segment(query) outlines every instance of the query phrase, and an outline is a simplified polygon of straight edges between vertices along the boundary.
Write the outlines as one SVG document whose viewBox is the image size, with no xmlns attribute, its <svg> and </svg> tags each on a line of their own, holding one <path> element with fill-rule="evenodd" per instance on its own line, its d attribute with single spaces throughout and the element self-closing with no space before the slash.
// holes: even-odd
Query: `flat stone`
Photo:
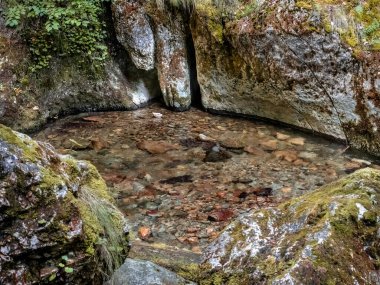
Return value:
<svg viewBox="0 0 380 285">
<path fill-rule="evenodd" d="M 288 140 L 288 142 L 294 145 L 303 146 L 305 141 L 305 139 L 300 137 L 296 137 L 298 138 L 293 138 Z"/>
<path fill-rule="evenodd" d="M 312 160 L 316 158 L 317 156 L 317 154 L 313 152 L 300 152 L 298 156 L 300 156 L 298 157 L 304 159 L 308 160 Z"/>
<path fill-rule="evenodd" d="M 175 273 L 149 261 L 140 260 L 136 260 L 127 258 L 123 265 L 116 271 L 112 277 L 112 281 L 108 282 L 108 285 L 140 285 L 144 284 L 148 285 L 186 285 L 195 284 L 195 283 L 187 281 Z"/>
<path fill-rule="evenodd" d="M 279 140 L 286 140 L 290 138 L 290 136 L 279 132 L 276 133 L 276 138 Z"/>
<path fill-rule="evenodd" d="M 165 141 L 142 141 L 137 144 L 137 147 L 142 150 L 146 150 L 148 152 L 152 154 L 162 154 L 167 152 L 171 150 L 175 150 L 179 149 L 179 145 L 170 143 Z"/>
<path fill-rule="evenodd" d="M 274 154 L 276 158 L 285 160 L 289 162 L 292 162 L 298 159 L 298 156 L 296 151 L 286 150 L 280 150 L 275 152 L 274 153 Z"/>
<path fill-rule="evenodd" d="M 265 151 L 264 151 L 260 148 L 253 146 L 248 146 L 244 148 L 244 151 L 248 152 L 247 153 L 255 155 L 260 156 L 265 154 Z"/>
<path fill-rule="evenodd" d="M 267 141 L 261 142 L 260 145 L 263 149 L 269 151 L 273 151 L 278 149 L 278 144 L 277 140 L 269 140 Z"/>
</svg>

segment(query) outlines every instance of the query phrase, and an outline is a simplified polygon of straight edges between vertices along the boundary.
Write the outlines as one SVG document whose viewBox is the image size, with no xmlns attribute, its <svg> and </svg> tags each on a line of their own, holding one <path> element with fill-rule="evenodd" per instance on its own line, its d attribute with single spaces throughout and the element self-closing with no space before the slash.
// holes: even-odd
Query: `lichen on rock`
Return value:
<svg viewBox="0 0 380 285">
<path fill-rule="evenodd" d="M 380 273 L 379 269 L 380 253 L 380 206 L 380 171 L 373 169 L 367 168 L 358 171 L 346 177 L 300 197 L 283 203 L 277 208 L 272 208 L 261 210 L 254 210 L 239 217 L 223 231 L 221 235 L 209 246 L 204 255 L 204 264 L 200 267 L 208 273 L 203 273 L 201 279 L 210 281 L 217 277 L 224 282 L 220 284 L 234 284 L 237 275 L 245 281 L 236 284 L 378 284 Z"/>
<path fill-rule="evenodd" d="M 376 155 L 380 153 L 378 142 L 379 87 L 379 52 L 375 47 L 380 29 L 374 29 L 379 14 L 376 0 L 357 3 L 350 1 L 217 1 L 229 4 L 219 6 L 213 1 L 197 1 L 191 25 L 196 55 L 197 71 L 203 106 L 208 110 L 256 116 L 284 123 L 323 134 L 346 141 L 353 147 L 362 149 Z M 369 26 L 373 27 L 370 34 L 364 32 Z"/>
<path fill-rule="evenodd" d="M 108 274 L 122 263 L 121 259 L 126 249 L 125 223 L 123 215 L 116 208 L 104 182 L 94 166 L 84 161 L 78 161 L 70 157 L 57 154 L 49 144 L 34 141 L 27 136 L 0 125 L 0 227 L 1 231 L 0 248 L 0 283 L 5 284 L 17 282 L 45 284 L 50 281 L 61 283 L 69 283 L 73 280 L 82 284 L 99 283 L 102 278 L 100 272 Z"/>
</svg>

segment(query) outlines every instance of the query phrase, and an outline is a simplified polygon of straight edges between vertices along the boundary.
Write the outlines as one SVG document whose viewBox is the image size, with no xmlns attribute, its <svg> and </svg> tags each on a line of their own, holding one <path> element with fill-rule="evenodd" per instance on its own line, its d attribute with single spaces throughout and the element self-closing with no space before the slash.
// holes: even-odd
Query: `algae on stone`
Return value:
<svg viewBox="0 0 380 285">
<path fill-rule="evenodd" d="M 0 242 L 0 250 L 3 257 L 0 261 L 0 284 L 17 281 L 31 283 L 36 282 L 40 284 L 54 280 L 58 282 L 78 282 L 86 284 L 99 282 L 102 273 L 107 276 L 122 263 L 121 259 L 127 249 L 124 217 L 116 208 L 112 197 L 108 191 L 105 183 L 93 165 L 83 161 L 78 161 L 69 156 L 58 155 L 50 144 L 35 141 L 0 124 L 0 227 L 2 235 Z M 44 255 L 37 254 L 43 250 Z M 65 264 L 61 259 L 65 257 Z"/>
<path fill-rule="evenodd" d="M 278 208 L 272 208 L 261 210 L 254 210 L 239 217 L 223 231 L 221 235 L 209 246 L 204 255 L 204 262 L 199 268 L 202 272 L 200 284 L 217 284 L 222 275 L 224 284 L 229 284 L 240 275 L 241 284 L 254 284 L 261 282 L 268 284 L 377 284 L 379 276 L 380 246 L 380 171 L 374 169 L 366 168 L 305 195 L 281 204 Z M 244 234 L 235 234 L 242 231 Z"/>
</svg>

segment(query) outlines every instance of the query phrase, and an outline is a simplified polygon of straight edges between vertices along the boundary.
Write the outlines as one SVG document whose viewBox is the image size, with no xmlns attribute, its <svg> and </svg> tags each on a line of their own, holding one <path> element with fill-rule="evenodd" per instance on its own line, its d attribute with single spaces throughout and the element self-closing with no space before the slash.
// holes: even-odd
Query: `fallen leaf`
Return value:
<svg viewBox="0 0 380 285">
<path fill-rule="evenodd" d="M 226 221 L 230 219 L 234 214 L 234 213 L 232 210 L 228 209 L 222 209 L 214 212 L 208 216 L 208 220 L 213 222 L 217 222 Z"/>
<path fill-rule="evenodd" d="M 109 147 L 110 144 L 104 140 L 100 138 L 96 138 L 91 140 L 91 148 L 95 150 L 96 151 L 98 151 Z"/>
<path fill-rule="evenodd" d="M 138 229 L 138 234 L 139 236 L 142 240 L 146 240 L 150 238 L 152 234 L 151 229 L 149 227 L 143 226 Z"/>
<path fill-rule="evenodd" d="M 264 150 L 271 151 L 277 150 L 278 146 L 277 144 L 277 140 L 269 140 L 267 141 L 261 142 L 260 145 Z"/>
<path fill-rule="evenodd" d="M 290 187 L 284 187 L 280 190 L 284 193 L 290 193 L 292 190 L 292 188 Z"/>
</svg>

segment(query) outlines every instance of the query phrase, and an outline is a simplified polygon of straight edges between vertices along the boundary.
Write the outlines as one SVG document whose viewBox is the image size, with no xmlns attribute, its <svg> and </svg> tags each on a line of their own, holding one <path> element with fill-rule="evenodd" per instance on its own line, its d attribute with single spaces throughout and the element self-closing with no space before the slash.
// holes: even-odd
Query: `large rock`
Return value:
<svg viewBox="0 0 380 285">
<path fill-rule="evenodd" d="M 112 2 L 112 10 L 118 42 L 119 41 L 129 53 L 133 62 L 137 68 L 145 70 L 152 70 L 155 66 L 155 49 L 154 34 L 147 15 L 145 11 L 144 6 L 139 3 L 139 1 L 134 0 L 130 1 L 120 0 Z"/>
<path fill-rule="evenodd" d="M 221 235 L 209 246 L 204 255 L 203 270 L 208 271 L 210 275 L 203 278 L 207 280 L 223 280 L 224 284 L 380 284 L 380 171 L 368 168 L 359 171 L 336 182 L 300 197 L 281 204 L 277 207 L 263 210 L 254 210 L 239 217 L 223 231 Z"/>
<path fill-rule="evenodd" d="M 195 283 L 189 282 L 175 273 L 168 270 L 149 261 L 137 260 L 127 258 L 125 262 L 114 274 L 112 280 L 107 284 L 112 285 L 139 285 L 143 284 L 156 285 L 195 285 Z"/>
<path fill-rule="evenodd" d="M 188 61 L 187 46 L 187 32 L 185 28 L 185 22 L 181 11 L 168 5 L 163 5 L 163 7 L 157 7 L 156 1 L 122 0 L 112 2 L 112 7 L 118 40 L 127 50 L 137 68 L 141 69 L 148 70 L 154 67 L 157 69 L 159 84 L 165 103 L 169 107 L 175 110 L 180 111 L 186 110 L 190 107 L 191 101 L 190 73 Z"/>
<path fill-rule="evenodd" d="M 217 7 L 209 0 L 196 2 L 196 11 L 193 15 L 192 30 L 196 53 L 198 80 L 201 88 L 202 102 L 205 108 L 216 111 L 258 116 L 300 127 L 348 141 L 355 147 L 364 149 L 376 154 L 380 154 L 379 135 L 379 120 L 380 111 L 378 101 L 380 94 L 380 58 L 379 47 L 375 40 L 379 33 L 376 29 L 372 34 L 368 35 L 369 23 L 362 19 L 369 16 L 374 19 L 380 15 L 378 6 L 372 1 L 361 7 L 363 15 L 354 17 L 356 11 L 350 3 L 334 5 L 301 1 L 259 1 L 255 4 L 232 1 L 227 6 Z"/>
<path fill-rule="evenodd" d="M 191 102 L 190 73 L 187 55 L 186 37 L 184 20 L 182 14 L 176 11 L 168 17 L 167 12 L 157 10 L 154 15 L 155 23 L 157 52 L 156 53 L 158 77 L 164 100 L 167 106 L 179 111 L 187 110 L 190 106 Z"/>
<path fill-rule="evenodd" d="M 0 284 L 43 284 L 51 282 L 59 284 L 96 284 L 101 282 L 100 272 L 110 272 L 121 263 L 121 254 L 125 246 L 124 217 L 116 208 L 103 180 L 93 165 L 83 161 L 78 161 L 68 156 L 58 155 L 50 145 L 35 141 L 0 124 Z"/>
</svg>

